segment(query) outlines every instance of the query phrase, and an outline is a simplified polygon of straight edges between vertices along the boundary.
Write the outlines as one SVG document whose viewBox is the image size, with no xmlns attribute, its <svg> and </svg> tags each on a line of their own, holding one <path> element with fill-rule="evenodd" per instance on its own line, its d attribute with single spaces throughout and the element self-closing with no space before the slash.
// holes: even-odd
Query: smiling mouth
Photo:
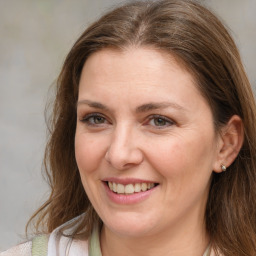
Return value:
<svg viewBox="0 0 256 256">
<path fill-rule="evenodd" d="M 106 183 L 111 191 L 118 194 L 132 194 L 137 193 L 144 192 L 153 188 L 157 186 L 159 184 L 155 183 L 142 183 L 128 184 L 126 185 L 118 183 L 112 182 L 106 182 Z"/>
</svg>

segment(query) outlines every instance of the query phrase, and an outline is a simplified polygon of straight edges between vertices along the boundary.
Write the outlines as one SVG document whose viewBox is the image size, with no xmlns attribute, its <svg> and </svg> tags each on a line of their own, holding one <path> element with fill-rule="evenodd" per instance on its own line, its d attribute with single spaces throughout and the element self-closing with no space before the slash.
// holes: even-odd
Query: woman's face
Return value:
<svg viewBox="0 0 256 256">
<path fill-rule="evenodd" d="M 192 76 L 169 55 L 163 52 L 149 48 L 131 48 L 124 51 L 105 49 L 91 55 L 84 65 L 79 86 L 79 95 L 77 109 L 77 124 L 75 140 L 75 150 L 77 162 L 84 188 L 93 206 L 103 221 L 106 229 L 116 234 L 130 236 L 140 236 L 152 234 L 156 234 L 170 230 L 180 229 L 182 225 L 188 229 L 193 229 L 197 225 L 204 225 L 204 215 L 212 169 L 217 160 L 218 146 L 218 138 L 214 130 L 212 113 L 209 106 L 198 90 Z"/>
</svg>

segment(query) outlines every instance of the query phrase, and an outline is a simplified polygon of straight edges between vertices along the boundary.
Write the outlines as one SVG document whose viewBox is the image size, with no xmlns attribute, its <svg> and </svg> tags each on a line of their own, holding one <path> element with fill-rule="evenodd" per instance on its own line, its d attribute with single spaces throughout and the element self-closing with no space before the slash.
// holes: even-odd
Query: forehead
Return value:
<svg viewBox="0 0 256 256">
<path fill-rule="evenodd" d="M 86 61 L 82 71 L 81 80 L 85 77 L 89 79 L 93 78 L 95 82 L 102 79 L 117 80 L 133 79 L 131 81 L 137 79 L 142 81 L 150 77 L 156 80 L 162 77 L 162 81 L 164 78 L 168 78 L 168 72 L 172 77 L 172 81 L 177 78 L 190 80 L 191 83 L 196 84 L 194 77 L 182 63 L 179 59 L 167 52 L 162 50 L 157 50 L 151 47 L 131 47 L 122 50 L 110 48 L 106 48 L 97 52 L 92 54 Z M 173 76 L 173 73 L 177 73 L 177 76 Z M 146 77 L 142 75 L 147 75 Z"/>
<path fill-rule="evenodd" d="M 125 95 L 125 100 L 129 99 L 134 102 L 139 101 L 154 101 L 158 99 L 165 102 L 174 100 L 184 104 L 187 101 L 192 101 L 191 96 L 193 94 L 195 102 L 197 97 L 202 98 L 201 94 L 198 89 L 193 75 L 173 56 L 169 53 L 151 48 L 140 47 L 140 48 L 131 47 L 125 50 L 104 49 L 93 54 L 88 58 L 83 68 L 79 86 L 79 98 L 109 96 L 112 102 L 115 97 L 121 98 Z"/>
</svg>

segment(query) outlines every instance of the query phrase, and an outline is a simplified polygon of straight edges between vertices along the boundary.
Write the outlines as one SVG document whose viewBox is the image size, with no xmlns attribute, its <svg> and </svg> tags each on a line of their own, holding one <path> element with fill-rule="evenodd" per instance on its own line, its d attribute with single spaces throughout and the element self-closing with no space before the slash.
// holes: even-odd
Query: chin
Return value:
<svg viewBox="0 0 256 256">
<path fill-rule="evenodd" d="M 118 225 L 118 224 L 110 226 L 105 226 L 112 232 L 118 234 L 119 236 L 126 237 L 139 237 L 146 236 L 150 234 L 150 230 L 149 227 L 139 226 L 135 226 L 135 224 L 131 224 L 127 223 L 126 225 Z"/>
<path fill-rule="evenodd" d="M 148 215 L 146 219 L 138 216 L 138 213 L 133 216 L 126 216 L 129 214 L 124 214 L 120 214 L 114 218 L 104 221 L 103 222 L 106 228 L 110 230 L 110 231 L 119 235 L 120 236 L 133 237 L 137 237 L 146 236 L 152 233 L 154 226 L 158 226 L 159 225 L 154 225 L 154 221 Z M 156 221 L 156 223 L 160 223 L 158 222 Z"/>
</svg>

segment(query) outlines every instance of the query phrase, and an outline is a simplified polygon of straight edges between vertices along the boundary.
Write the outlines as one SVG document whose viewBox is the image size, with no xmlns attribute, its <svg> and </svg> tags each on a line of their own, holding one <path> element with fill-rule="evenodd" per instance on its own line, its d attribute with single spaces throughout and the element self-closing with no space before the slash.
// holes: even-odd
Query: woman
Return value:
<svg viewBox="0 0 256 256">
<path fill-rule="evenodd" d="M 52 191 L 49 198 L 33 217 L 37 217 L 36 229 L 50 235 L 38 237 L 33 241 L 33 253 L 42 248 L 38 243 L 45 243 L 45 255 L 226 255 L 256 255 L 255 172 L 255 104 L 252 91 L 235 44 L 223 25 L 212 13 L 193 0 L 165 0 L 161 1 L 142 1 L 128 3 L 110 12 L 89 27 L 76 42 L 67 57 L 58 80 L 49 141 L 45 156 L 45 165 Z M 16 252 L 25 249 L 29 255 L 32 244 L 28 243 L 15 248 Z"/>
</svg>

